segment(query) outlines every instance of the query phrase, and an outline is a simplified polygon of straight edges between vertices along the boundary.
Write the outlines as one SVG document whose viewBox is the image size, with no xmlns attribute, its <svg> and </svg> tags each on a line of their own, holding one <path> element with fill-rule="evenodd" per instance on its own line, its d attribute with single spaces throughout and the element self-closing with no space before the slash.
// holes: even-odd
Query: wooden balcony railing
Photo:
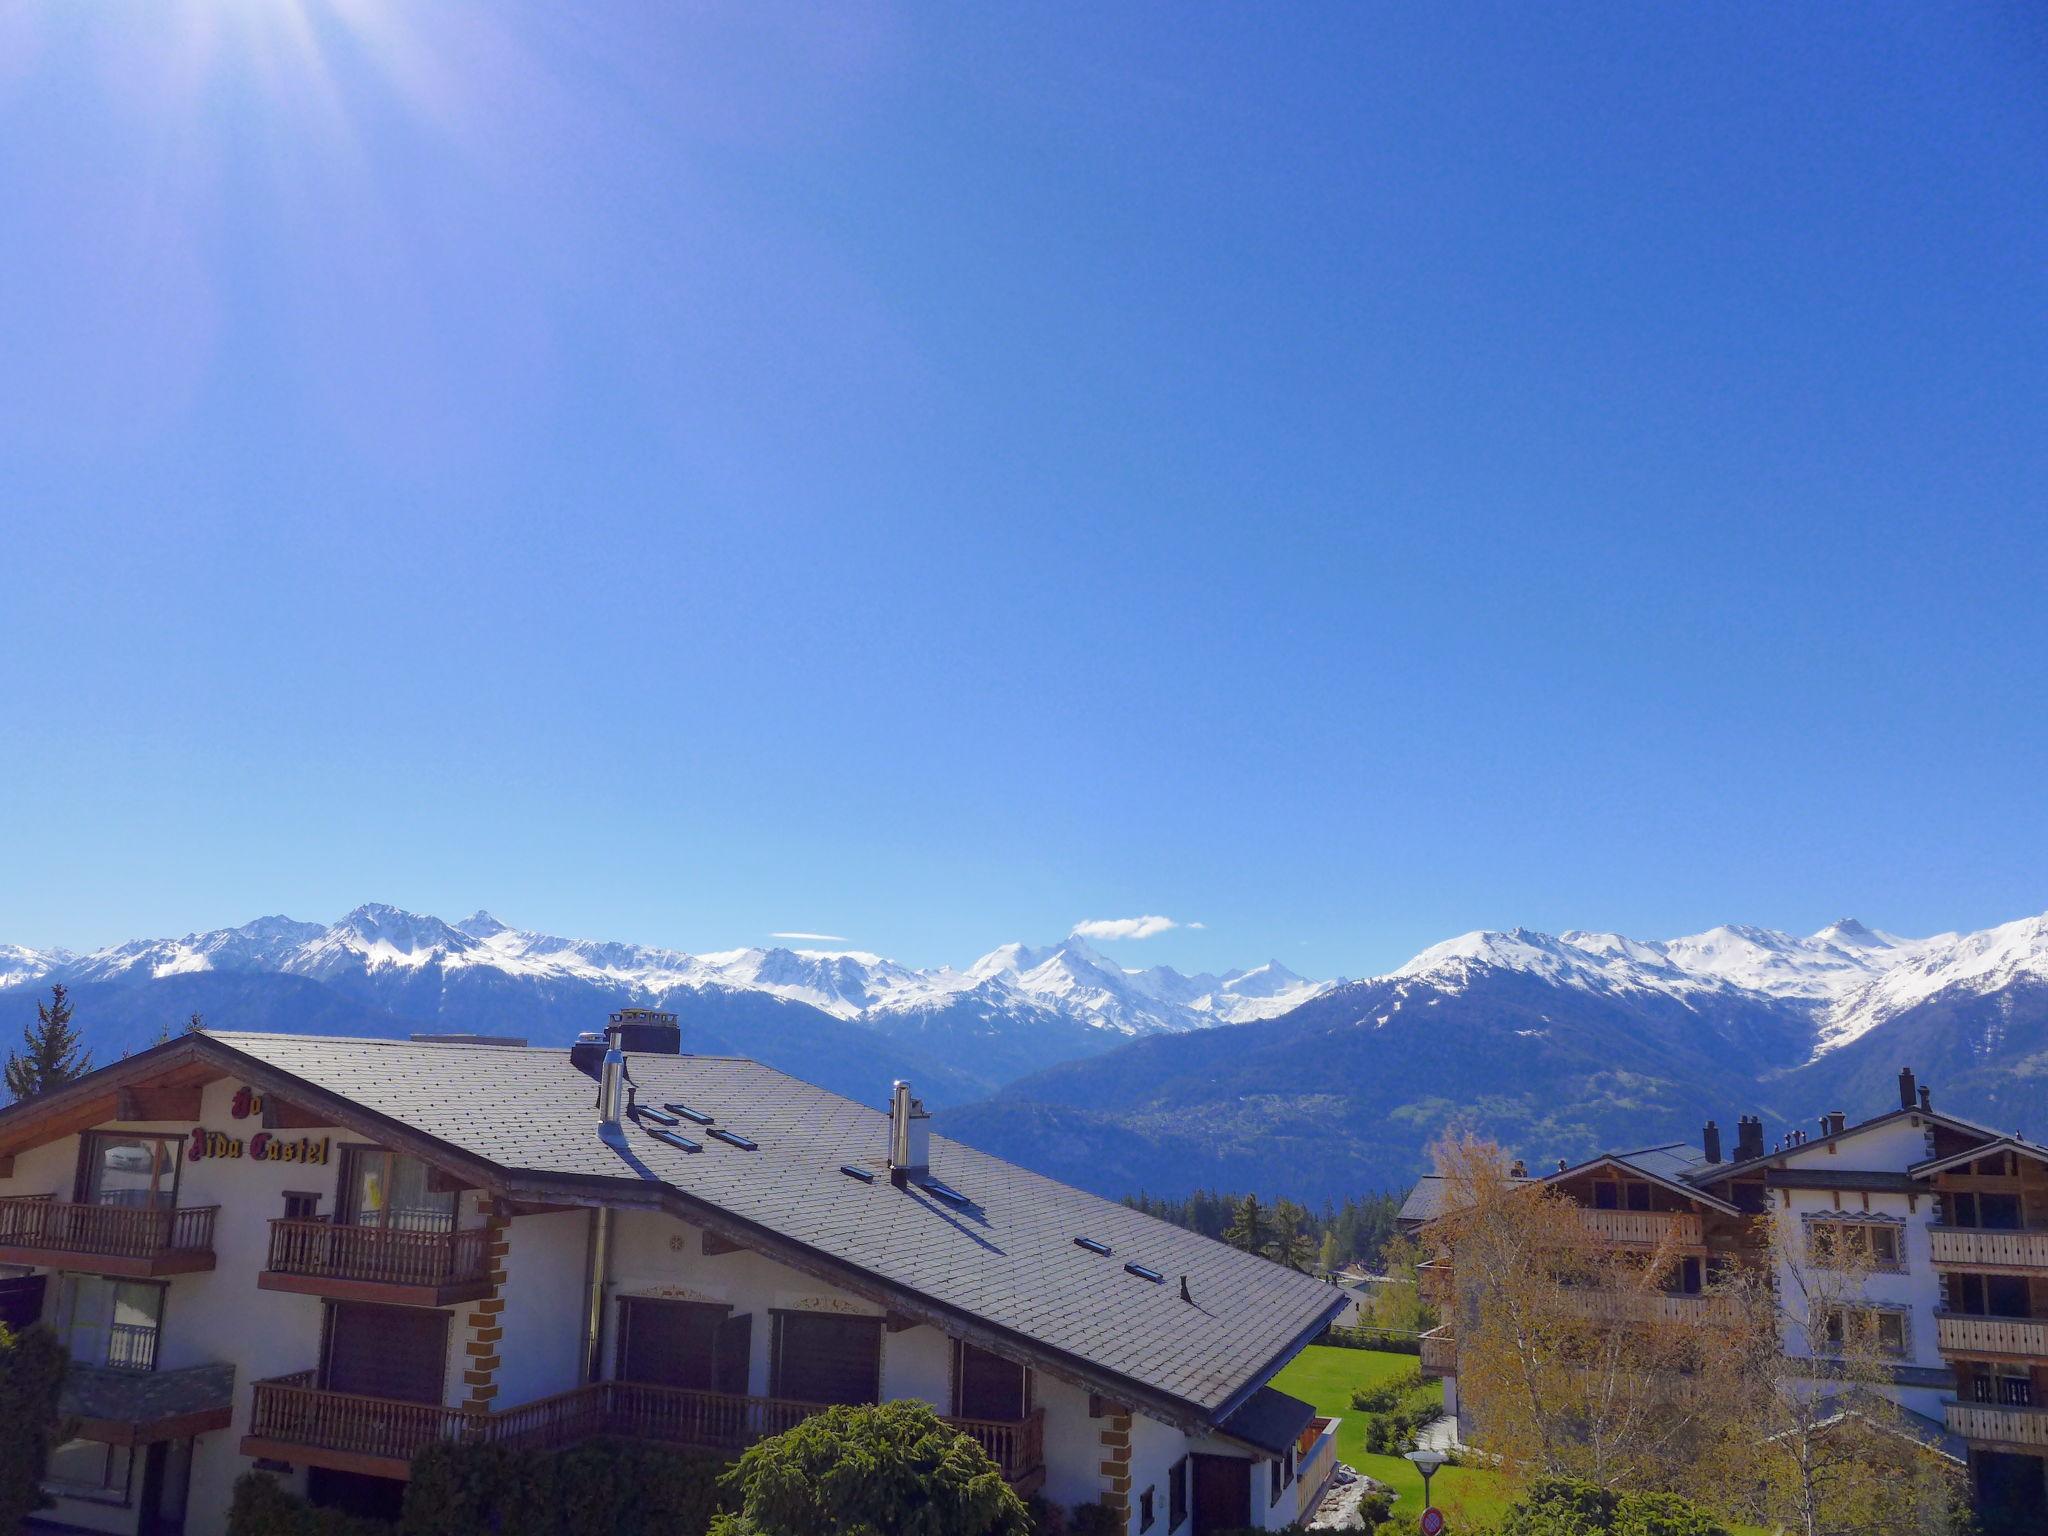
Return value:
<svg viewBox="0 0 2048 1536">
<path fill-rule="evenodd" d="M 1438 1375 L 1456 1374 L 1456 1352 L 1455 1337 L 1447 1325 L 1421 1334 L 1419 1341 L 1420 1368 L 1425 1374 Z"/>
<path fill-rule="evenodd" d="M 1588 1209 L 1580 1213 L 1589 1230 L 1611 1242 L 1631 1244 L 1657 1245 L 1665 1240 L 1668 1233 L 1680 1246 L 1698 1246 L 1702 1241 L 1701 1219 L 1695 1214 L 1680 1212 L 1652 1212 Z"/>
<path fill-rule="evenodd" d="M 1309 1502 L 1319 1497 L 1334 1472 L 1336 1463 L 1336 1433 L 1340 1420 L 1317 1416 L 1303 1432 L 1298 1447 L 1297 1474 L 1301 1518 L 1305 1520 L 1315 1512 Z"/>
<path fill-rule="evenodd" d="M 1453 1265 L 1449 1259 L 1440 1258 L 1427 1261 L 1417 1266 L 1416 1274 L 1421 1299 L 1434 1305 L 1441 1305 L 1451 1298 L 1453 1290 Z"/>
<path fill-rule="evenodd" d="M 438 1232 L 337 1224 L 319 1220 L 276 1219 L 271 1222 L 267 1272 L 274 1276 L 422 1288 L 444 1287 L 484 1281 L 488 1268 L 489 1229 L 475 1228 Z"/>
<path fill-rule="evenodd" d="M 2009 1446 L 2036 1452 L 2048 1449 L 2048 1409 L 1999 1406 L 1951 1402 L 1945 1405 L 1945 1420 L 1950 1431 L 1973 1443 Z"/>
<path fill-rule="evenodd" d="M 1736 1318 L 1734 1305 L 1728 1298 L 1717 1296 L 1611 1291 L 1564 1287 L 1555 1292 L 1559 1309 L 1571 1315 L 1606 1321 L 1652 1321 L 1694 1324 L 1732 1324 Z"/>
<path fill-rule="evenodd" d="M 0 1198 L 0 1259 L 70 1268 L 74 1260 L 93 1260 L 91 1267 L 112 1274 L 143 1276 L 213 1268 L 213 1229 L 219 1206 L 165 1207 L 82 1204 L 32 1196 Z"/>
<path fill-rule="evenodd" d="M 314 1371 L 255 1383 L 252 1415 L 244 1454 L 291 1450 L 329 1453 L 349 1466 L 379 1465 L 387 1475 L 405 1475 L 401 1468 L 426 1446 L 443 1440 L 541 1450 L 563 1448 L 602 1434 L 731 1453 L 789 1428 L 823 1408 L 814 1403 L 624 1382 L 601 1382 L 494 1413 L 330 1392 L 316 1387 Z M 1012 1483 L 1023 1481 L 1044 1470 L 1043 1413 L 1037 1410 L 1020 1421 L 945 1420 L 980 1443 Z"/>
<path fill-rule="evenodd" d="M 1981 1355 L 2033 1358 L 2048 1361 L 2048 1319 L 2029 1319 L 1943 1313 L 1937 1315 L 1937 1344 L 1942 1353 L 1968 1356 Z"/>
<path fill-rule="evenodd" d="M 2015 1270 L 2048 1271 L 2048 1231 L 2034 1230 L 2003 1231 L 1937 1226 L 1929 1228 L 1933 1263 L 1939 1264 Z"/>
</svg>

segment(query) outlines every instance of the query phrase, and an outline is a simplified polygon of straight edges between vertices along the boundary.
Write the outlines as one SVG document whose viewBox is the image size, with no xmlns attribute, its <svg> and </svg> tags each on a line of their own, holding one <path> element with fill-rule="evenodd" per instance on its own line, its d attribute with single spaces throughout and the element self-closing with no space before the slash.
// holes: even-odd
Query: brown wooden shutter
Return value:
<svg viewBox="0 0 2048 1536">
<path fill-rule="evenodd" d="M 883 1319 L 777 1310 L 772 1396 L 820 1404 L 869 1404 L 879 1400 L 880 1355 Z"/>
<path fill-rule="evenodd" d="M 435 1404 L 442 1400 L 447 1349 L 448 1314 L 431 1309 L 335 1302 L 330 1306 L 324 1386 L 332 1391 Z"/>
<path fill-rule="evenodd" d="M 703 1390 L 716 1389 L 715 1341 L 728 1309 L 720 1305 L 629 1297 L 621 1302 L 621 1332 L 617 1375 L 620 1380 Z"/>
</svg>

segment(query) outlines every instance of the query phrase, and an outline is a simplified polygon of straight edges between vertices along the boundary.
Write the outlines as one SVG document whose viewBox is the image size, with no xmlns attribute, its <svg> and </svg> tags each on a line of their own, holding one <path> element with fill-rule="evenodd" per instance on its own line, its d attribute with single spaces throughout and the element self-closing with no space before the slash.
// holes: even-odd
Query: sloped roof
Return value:
<svg viewBox="0 0 2048 1536">
<path fill-rule="evenodd" d="M 1908 1172 L 1915 1180 L 1932 1176 L 1960 1164 L 1976 1160 L 1994 1152 L 2009 1150 L 2038 1161 L 2048 1163 L 2048 1147 L 2034 1143 L 2019 1135 L 2012 1133 L 1947 1156 L 1930 1159 L 1912 1165 Z"/>
<path fill-rule="evenodd" d="M 1104 1390 L 1184 1410 L 1211 1424 L 1234 1411 L 1347 1303 L 1345 1294 L 1314 1279 L 934 1135 L 930 1174 L 967 1199 L 958 1205 L 930 1187 L 894 1187 L 886 1174 L 888 1111 L 856 1103 L 744 1058 L 631 1054 L 628 1067 L 641 1105 L 683 1102 L 757 1144 L 744 1151 L 685 1121 L 678 1129 L 703 1150 L 688 1152 L 629 1122 L 617 1149 L 599 1137 L 594 1085 L 561 1050 L 209 1032 L 188 1038 L 227 1061 L 275 1070 L 503 1173 L 520 1189 L 562 1188 L 589 1202 L 657 1205 L 687 1219 L 730 1228 L 733 1236 L 888 1305 L 928 1302 L 943 1315 L 994 1330 L 994 1342 L 1050 1355 Z M 872 1183 L 841 1172 L 846 1163 L 875 1171 Z M 1109 1245 L 1108 1256 L 1078 1247 L 1077 1236 Z M 1133 1262 L 1164 1276 L 1156 1283 L 1125 1270 Z"/>
<path fill-rule="evenodd" d="M 1283 1453 L 1297 1441 L 1314 1416 L 1315 1410 L 1311 1405 L 1269 1386 L 1263 1386 L 1217 1427 L 1221 1432 L 1233 1438 L 1276 1455 Z"/>
</svg>

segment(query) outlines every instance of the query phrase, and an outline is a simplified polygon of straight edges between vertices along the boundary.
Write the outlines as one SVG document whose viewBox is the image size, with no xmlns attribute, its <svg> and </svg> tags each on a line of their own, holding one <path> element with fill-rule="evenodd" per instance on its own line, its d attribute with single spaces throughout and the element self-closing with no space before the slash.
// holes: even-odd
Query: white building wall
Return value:
<svg viewBox="0 0 2048 1536">
<path fill-rule="evenodd" d="M 1937 1345 L 1936 1315 L 1941 1303 L 1940 1279 L 1931 1259 L 1932 1193 L 1813 1189 L 1770 1190 L 1771 1209 L 1780 1239 L 1777 1279 L 1781 1301 L 1789 1312 L 1803 1314 L 1801 1291 L 1790 1257 L 1804 1252 L 1804 1230 L 1811 1219 L 1884 1220 L 1900 1228 L 1904 1270 L 1869 1274 L 1861 1286 L 1861 1294 L 1875 1304 L 1908 1310 L 1908 1352 L 1897 1364 L 1939 1371 L 1948 1370 Z M 1927 1122 L 1905 1115 L 1885 1125 L 1828 1139 L 1816 1138 L 1786 1159 L 1789 1168 L 1823 1182 L 1829 1173 L 1900 1173 L 1929 1156 Z M 1939 1421 L 1950 1388 L 1898 1385 L 1887 1392 L 1904 1407 Z M 1812 1349 L 1803 1329 L 1788 1327 L 1782 1344 L 1788 1356 L 1811 1359 Z"/>
<path fill-rule="evenodd" d="M 1165 1536 L 1171 1507 L 1168 1475 L 1175 1463 L 1188 1454 L 1188 1440 L 1182 1431 L 1139 1412 L 1132 1414 L 1131 1439 L 1131 1486 L 1129 1496 L 1130 1517 L 1128 1529 L 1132 1536 L 1139 1536 L 1141 1497 L 1148 1487 L 1154 1492 L 1155 1520 L 1145 1536 Z"/>
<path fill-rule="evenodd" d="M 1045 1437 L 1047 1477 L 1043 1492 L 1048 1501 L 1066 1508 L 1100 1498 L 1105 1486 L 1099 1468 L 1105 1454 L 1099 1436 L 1106 1421 L 1089 1417 L 1089 1393 L 1081 1387 L 1041 1372 L 1035 1378 L 1036 1401 L 1045 1409 Z"/>
<path fill-rule="evenodd" d="M 508 1407 L 573 1389 L 581 1383 L 590 1210 L 575 1210 L 513 1217 L 506 1230 L 504 1309 L 499 1315 L 501 1364 L 497 1370 L 498 1405 Z"/>
</svg>

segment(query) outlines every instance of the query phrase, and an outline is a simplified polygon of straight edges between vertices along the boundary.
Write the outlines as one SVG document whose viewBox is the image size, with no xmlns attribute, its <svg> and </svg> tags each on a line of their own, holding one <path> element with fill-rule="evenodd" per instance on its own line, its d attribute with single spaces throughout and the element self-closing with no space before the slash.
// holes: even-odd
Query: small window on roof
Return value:
<svg viewBox="0 0 2048 1536">
<path fill-rule="evenodd" d="M 1144 1265 L 1129 1261 L 1124 1267 L 1125 1271 L 1141 1279 L 1155 1283 L 1163 1283 L 1163 1276 L 1161 1272 Z"/>
<path fill-rule="evenodd" d="M 677 1133 L 657 1128 L 649 1130 L 650 1135 L 659 1140 L 687 1152 L 697 1153 L 703 1150 L 701 1144 Z"/>
<path fill-rule="evenodd" d="M 922 1181 L 922 1187 L 931 1193 L 950 1203 L 961 1206 L 967 1206 L 973 1204 L 966 1195 L 939 1180 L 928 1178 Z"/>
<path fill-rule="evenodd" d="M 752 1151 L 758 1149 L 758 1145 L 754 1140 L 735 1132 L 721 1128 L 712 1128 L 708 1134 L 713 1137 L 742 1150 Z"/>
<path fill-rule="evenodd" d="M 714 1122 L 714 1116 L 693 1109 L 681 1103 L 668 1102 L 663 1105 L 666 1110 L 702 1126 L 711 1126 Z"/>
<path fill-rule="evenodd" d="M 844 1175 L 865 1183 L 873 1183 L 876 1174 L 871 1170 L 850 1164 L 842 1164 L 840 1170 Z"/>
<path fill-rule="evenodd" d="M 1112 1253 L 1110 1245 L 1085 1236 L 1076 1236 L 1073 1240 L 1075 1244 L 1089 1251 L 1106 1256 Z"/>
</svg>

